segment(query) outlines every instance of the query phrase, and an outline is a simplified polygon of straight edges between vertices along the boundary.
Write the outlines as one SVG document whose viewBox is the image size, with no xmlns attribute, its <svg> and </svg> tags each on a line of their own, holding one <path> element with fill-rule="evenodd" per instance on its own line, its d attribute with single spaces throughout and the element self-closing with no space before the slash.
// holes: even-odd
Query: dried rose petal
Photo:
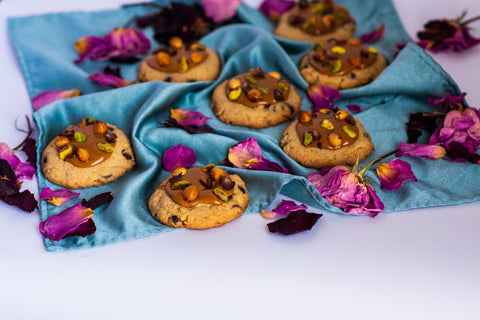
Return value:
<svg viewBox="0 0 480 320">
<path fill-rule="evenodd" d="M 469 151 L 463 144 L 456 142 L 454 142 L 450 144 L 449 155 L 452 160 L 456 162 L 466 162 L 468 161 L 475 164 L 480 164 L 480 155 L 473 153 L 469 152 Z"/>
<path fill-rule="evenodd" d="M 27 156 L 27 159 L 28 163 L 34 167 L 36 166 L 36 141 L 32 138 L 28 137 L 25 141 L 21 149 Z"/>
<path fill-rule="evenodd" d="M 295 1 L 285 0 L 265 0 L 260 4 L 259 9 L 262 13 L 268 17 L 273 20 L 277 20 L 281 15 L 289 10 L 295 5 Z"/>
<path fill-rule="evenodd" d="M 126 81 L 122 78 L 112 75 L 108 74 L 100 73 L 97 72 L 89 76 L 88 79 L 94 81 L 98 83 L 102 86 L 112 86 L 118 88 L 119 88 L 135 84 L 137 81 L 135 80 L 131 82 Z"/>
<path fill-rule="evenodd" d="M 177 168 L 183 167 L 186 168 L 194 164 L 197 159 L 194 150 L 184 146 L 185 145 L 177 145 L 170 148 L 165 151 L 163 157 L 163 165 L 166 171 L 173 172 Z"/>
<path fill-rule="evenodd" d="M 435 160 L 442 158 L 446 156 L 446 150 L 444 147 L 437 145 L 413 144 L 408 144 L 400 142 L 396 156 L 399 157 L 405 156 L 425 158 Z"/>
<path fill-rule="evenodd" d="M 8 196 L 15 195 L 19 193 L 21 182 L 18 181 L 15 173 L 8 162 L 4 159 L 0 159 L 0 197 L 2 198 Z"/>
<path fill-rule="evenodd" d="M 391 191 L 397 190 L 403 186 L 403 182 L 407 180 L 418 181 L 412 170 L 411 165 L 407 162 L 396 158 L 388 163 L 383 163 L 378 166 L 376 170 L 380 181 L 380 185 L 381 189 Z"/>
<path fill-rule="evenodd" d="M 37 111 L 46 105 L 57 100 L 70 98 L 79 96 L 81 93 L 81 91 L 77 89 L 70 90 L 47 91 L 45 91 L 40 93 L 32 99 L 32 104 L 35 111 Z"/>
<path fill-rule="evenodd" d="M 80 195 L 80 193 L 76 193 L 70 190 L 65 189 L 61 189 L 53 190 L 49 187 L 44 187 L 40 193 L 39 198 L 43 200 L 46 200 L 56 206 L 60 206 L 62 205 L 71 199 L 72 199 Z"/>
<path fill-rule="evenodd" d="M 308 176 L 308 180 L 312 183 L 322 196 L 332 205 L 342 209 L 347 213 L 352 214 L 360 214 L 367 213 L 373 217 L 384 210 L 384 205 L 374 190 L 369 184 L 359 181 L 357 175 L 351 172 L 349 168 L 340 165 L 332 168 L 325 168 L 313 173 Z"/>
<path fill-rule="evenodd" d="M 123 58 L 138 54 L 145 53 L 150 50 L 150 43 L 147 37 L 141 32 L 137 30 L 129 28 L 116 28 L 106 35 L 102 37 L 90 36 L 84 37 L 75 42 L 75 48 L 80 56 L 75 61 L 76 64 L 83 62 L 88 59 L 97 60 L 104 60 L 119 57 Z"/>
<path fill-rule="evenodd" d="M 376 41 L 380 39 L 384 36 L 385 30 L 385 23 L 382 23 L 379 27 L 375 29 L 368 33 L 366 33 L 360 36 L 360 40 L 365 44 L 370 43 Z"/>
<path fill-rule="evenodd" d="M 0 159 L 3 159 L 7 161 L 12 169 L 15 173 L 17 179 L 27 179 L 31 180 L 36 173 L 35 167 L 27 163 L 19 161 L 20 160 L 5 143 L 0 143 Z"/>
<path fill-rule="evenodd" d="M 308 212 L 304 210 L 300 210 L 291 213 L 285 218 L 280 219 L 268 224 L 269 231 L 273 233 L 280 233 L 284 235 L 290 235 L 309 230 L 311 230 L 318 220 L 322 215 Z"/>
<path fill-rule="evenodd" d="M 294 201 L 293 201 L 282 199 L 281 203 L 275 208 L 276 209 L 271 210 L 281 215 L 285 215 L 290 213 L 294 211 L 302 210 L 306 210 L 309 208 L 304 204 L 297 205 Z"/>
<path fill-rule="evenodd" d="M 33 194 L 28 190 L 25 190 L 21 192 L 14 195 L 4 197 L 0 197 L 5 203 L 15 206 L 26 212 L 33 212 L 37 207 L 38 209 L 38 203 Z"/>
<path fill-rule="evenodd" d="M 237 8 L 242 1 L 240 0 L 202 0 L 202 4 L 203 4 L 206 17 L 210 18 L 217 23 L 221 23 L 228 20 L 233 17 L 236 13 Z"/>
<path fill-rule="evenodd" d="M 59 241 L 67 235 L 72 233 L 79 228 L 79 226 L 87 222 L 94 215 L 94 211 L 92 209 L 83 207 L 79 203 L 57 214 L 50 216 L 47 220 L 40 222 L 39 229 L 41 233 L 44 237 L 48 238 L 54 241 Z"/>
<path fill-rule="evenodd" d="M 452 110 L 463 110 L 463 106 L 462 102 L 464 98 L 466 95 L 466 93 L 462 93 L 459 97 L 454 97 L 447 93 L 442 97 L 438 99 L 429 98 L 428 100 L 430 104 L 432 104 L 448 112 Z"/>
<path fill-rule="evenodd" d="M 211 117 L 207 117 L 203 115 L 203 113 L 197 111 L 193 111 L 181 109 L 170 109 L 171 114 L 170 117 L 178 122 L 177 123 L 185 127 L 191 126 L 195 126 L 200 127 L 205 126 L 208 120 L 212 119 Z"/>
<path fill-rule="evenodd" d="M 254 138 L 247 138 L 246 140 L 229 149 L 227 159 L 232 163 L 234 167 L 245 169 L 249 169 L 271 171 L 279 172 L 288 173 L 288 170 L 282 167 L 278 164 L 263 157 L 263 153 L 256 139 Z"/>
<path fill-rule="evenodd" d="M 88 200 L 82 198 L 81 205 L 84 207 L 94 210 L 101 206 L 110 203 L 113 199 L 113 195 L 112 197 L 111 192 L 107 192 L 96 195 L 92 198 Z"/>
<path fill-rule="evenodd" d="M 358 105 L 354 104 L 349 104 L 348 106 L 347 104 L 347 109 L 352 112 L 358 113 L 362 112 L 362 108 Z"/>
<path fill-rule="evenodd" d="M 318 84 L 320 85 L 311 86 L 308 88 L 308 92 L 309 96 L 313 103 L 312 110 L 313 113 L 317 112 L 321 109 L 333 109 L 335 105 L 333 100 L 342 99 L 339 91 L 325 85 Z"/>
</svg>

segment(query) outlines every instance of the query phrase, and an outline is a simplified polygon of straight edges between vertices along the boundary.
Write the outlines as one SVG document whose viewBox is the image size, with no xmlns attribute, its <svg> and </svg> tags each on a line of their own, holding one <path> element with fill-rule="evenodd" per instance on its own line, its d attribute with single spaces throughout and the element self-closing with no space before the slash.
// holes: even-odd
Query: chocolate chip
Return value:
<svg viewBox="0 0 480 320">
<path fill-rule="evenodd" d="M 252 75 L 256 77 L 260 77 L 263 78 L 265 77 L 265 73 L 263 69 L 260 67 L 255 67 L 257 68 L 253 68 L 249 70 Z"/>
<path fill-rule="evenodd" d="M 173 183 L 180 181 L 182 176 L 184 175 L 180 173 L 181 174 L 175 175 L 177 176 L 173 176 L 167 181 L 171 184 L 175 184 Z"/>
<path fill-rule="evenodd" d="M 339 54 L 337 53 L 328 53 L 325 55 L 327 59 L 332 60 L 337 60 L 339 58 Z"/>
<path fill-rule="evenodd" d="M 287 103 L 284 104 L 289 108 L 291 114 L 295 113 L 294 112 L 294 108 L 291 104 Z"/>
<path fill-rule="evenodd" d="M 47 162 L 47 157 L 46 155 L 43 159 L 43 163 L 46 164 Z"/>
<path fill-rule="evenodd" d="M 129 161 L 133 159 L 133 156 L 128 152 L 124 150 L 122 150 L 122 154 L 125 158 L 125 159 Z"/>
<path fill-rule="evenodd" d="M 74 135 L 74 130 L 70 128 L 71 129 L 66 129 L 58 135 L 61 136 L 70 137 Z"/>
<path fill-rule="evenodd" d="M 368 58 L 369 56 L 369 52 L 367 50 L 363 49 L 360 50 L 360 55 L 365 58 Z"/>
<path fill-rule="evenodd" d="M 212 189 L 214 185 L 214 182 L 211 176 L 209 175 L 206 181 L 203 181 L 202 179 L 199 181 L 205 189 Z"/>
<path fill-rule="evenodd" d="M 177 223 L 181 221 L 179 217 L 175 215 L 173 215 L 169 217 L 169 219 L 172 223 L 176 225 Z"/>
<path fill-rule="evenodd" d="M 298 3 L 298 7 L 302 9 L 305 9 L 309 7 L 309 1 L 307 0 L 300 0 Z"/>
<path fill-rule="evenodd" d="M 322 143 L 321 142 L 317 142 L 317 146 L 318 148 L 322 148 Z"/>
<path fill-rule="evenodd" d="M 105 138 L 107 142 L 112 143 L 116 141 L 117 135 L 113 132 L 108 132 L 105 134 Z M 131 160 L 129 159 L 128 159 L 126 160 Z"/>
<path fill-rule="evenodd" d="M 222 184 L 223 189 L 227 190 L 231 190 L 234 188 L 235 184 L 235 183 L 231 178 L 229 175 L 224 175 L 220 180 L 221 186 Z"/>
<path fill-rule="evenodd" d="M 242 209 L 242 207 L 241 206 L 236 204 L 237 205 L 233 205 L 231 208 L 231 209 L 238 208 Z"/>
<path fill-rule="evenodd" d="M 274 97 L 275 100 L 278 101 L 283 101 L 285 99 L 283 93 L 280 89 L 276 88 L 275 88 L 273 93 Z"/>
<path fill-rule="evenodd" d="M 101 176 L 105 179 L 109 179 L 108 178 L 112 177 L 112 174 L 104 176 L 103 175 Z"/>
<path fill-rule="evenodd" d="M 329 38 L 327 41 L 327 43 L 334 41 L 337 42 L 337 39 L 335 38 Z"/>
<path fill-rule="evenodd" d="M 269 109 L 271 105 L 269 104 L 267 104 L 263 106 L 265 110 L 268 110 Z"/>
<path fill-rule="evenodd" d="M 323 61 L 325 62 L 321 63 L 321 67 L 324 68 L 328 67 L 332 64 L 331 63 L 327 61 Z"/>
<path fill-rule="evenodd" d="M 323 14 L 332 14 L 334 11 L 333 7 L 328 7 L 324 10 Z"/>
<path fill-rule="evenodd" d="M 345 119 L 346 122 L 351 125 L 355 125 L 355 123 L 356 123 L 354 118 L 353 116 L 349 114 Z"/>
<path fill-rule="evenodd" d="M 351 71 L 350 76 L 351 79 L 355 79 L 356 78 L 356 74 L 352 72 Z"/>
<path fill-rule="evenodd" d="M 290 24 L 295 25 L 293 26 L 303 25 L 306 21 L 303 17 L 295 15 L 293 17 L 292 15 L 289 19 Z"/>
<path fill-rule="evenodd" d="M 246 191 L 242 186 L 238 186 L 239 190 L 243 193 L 244 193 L 245 195 Z"/>
<path fill-rule="evenodd" d="M 242 86 L 242 90 L 247 93 L 251 91 L 252 89 L 252 88 L 249 84 L 245 84 Z"/>
<path fill-rule="evenodd" d="M 162 81 L 167 82 L 172 82 L 172 78 L 169 76 L 168 76 Z"/>
<path fill-rule="evenodd" d="M 188 79 L 187 82 L 196 82 L 196 79 Z"/>
</svg>

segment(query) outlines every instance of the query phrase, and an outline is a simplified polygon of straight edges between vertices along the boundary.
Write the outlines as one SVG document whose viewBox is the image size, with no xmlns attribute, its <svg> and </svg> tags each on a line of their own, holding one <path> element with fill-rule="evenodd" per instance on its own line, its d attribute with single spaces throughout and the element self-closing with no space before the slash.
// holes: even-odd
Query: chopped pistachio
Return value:
<svg viewBox="0 0 480 320">
<path fill-rule="evenodd" d="M 268 94 L 270 93 L 270 89 L 269 88 L 265 86 L 260 85 L 258 86 L 257 87 L 257 88 L 260 92 L 264 94 Z"/>
<path fill-rule="evenodd" d="M 74 140 L 79 143 L 81 143 L 87 141 L 87 138 L 83 133 L 79 132 L 75 132 L 74 135 Z"/>
<path fill-rule="evenodd" d="M 253 84 L 257 84 L 258 82 L 254 77 L 250 76 L 246 76 L 245 79 L 248 83 Z"/>
<path fill-rule="evenodd" d="M 217 166 L 214 164 L 208 164 L 204 166 L 203 166 L 201 170 L 204 172 L 208 173 L 215 167 Z"/>
<path fill-rule="evenodd" d="M 322 121 L 321 126 L 323 128 L 330 131 L 334 130 L 334 126 L 330 120 L 326 119 Z"/>
<path fill-rule="evenodd" d="M 229 99 L 233 101 L 233 100 L 237 100 L 241 95 L 242 94 L 242 90 L 241 87 L 237 87 L 239 88 L 232 90 L 229 94 Z"/>
<path fill-rule="evenodd" d="M 284 91 L 287 91 L 288 89 L 288 87 L 284 82 L 280 82 L 277 84 L 278 88 L 279 88 Z"/>
<path fill-rule="evenodd" d="M 331 48 L 331 50 L 333 53 L 344 54 L 346 53 L 346 49 L 340 46 L 335 46 Z"/>
<path fill-rule="evenodd" d="M 320 113 L 328 115 L 331 111 L 330 109 L 320 109 L 319 111 Z"/>
<path fill-rule="evenodd" d="M 192 184 L 190 182 L 185 180 L 180 180 L 182 181 L 178 181 L 172 184 L 171 187 L 172 190 L 182 190 L 188 187 L 188 186 Z"/>
<path fill-rule="evenodd" d="M 323 4 L 319 4 L 317 5 L 311 9 L 311 12 L 314 13 L 323 13 L 325 10 L 325 6 Z"/>
<path fill-rule="evenodd" d="M 187 71 L 188 69 L 188 62 L 186 57 L 184 56 L 182 56 L 179 61 L 178 63 L 178 67 L 183 71 Z"/>
<path fill-rule="evenodd" d="M 228 201 L 228 196 L 226 192 L 220 188 L 215 188 L 213 191 L 214 195 L 221 200 L 225 202 Z"/>
<path fill-rule="evenodd" d="M 307 146 L 313 141 L 313 135 L 307 132 L 305 132 L 303 136 L 303 143 L 306 147 Z"/>
<path fill-rule="evenodd" d="M 61 160 L 63 160 L 72 154 L 73 150 L 73 148 L 70 144 L 62 148 L 59 152 L 59 156 Z"/>
<path fill-rule="evenodd" d="M 341 60 L 338 60 L 334 61 L 334 62 L 332 66 L 332 70 L 331 68 L 332 73 L 336 73 L 340 72 L 343 66 L 343 64 Z"/>
<path fill-rule="evenodd" d="M 372 54 L 377 55 L 379 53 L 378 50 L 372 47 L 369 47 L 367 51 Z"/>
<path fill-rule="evenodd" d="M 109 143 L 102 142 L 98 142 L 97 144 L 97 148 L 101 151 L 107 153 L 112 153 L 114 149 L 114 147 Z"/>
<path fill-rule="evenodd" d="M 357 137 L 357 135 L 355 131 L 348 125 L 346 125 L 342 127 L 342 131 L 346 134 L 351 138 L 353 139 Z"/>
</svg>

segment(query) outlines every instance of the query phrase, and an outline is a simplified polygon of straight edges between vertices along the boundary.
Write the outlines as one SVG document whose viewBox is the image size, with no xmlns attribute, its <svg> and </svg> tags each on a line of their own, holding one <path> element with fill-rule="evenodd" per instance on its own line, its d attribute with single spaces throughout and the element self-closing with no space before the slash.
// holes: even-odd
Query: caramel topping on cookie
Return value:
<svg viewBox="0 0 480 320">
<path fill-rule="evenodd" d="M 238 75 L 229 81 L 226 87 L 226 94 L 229 100 L 243 104 L 249 107 L 254 107 L 260 105 L 270 105 L 287 99 L 290 91 L 290 84 L 281 78 L 280 74 L 276 72 L 265 73 L 261 67 L 257 67 L 249 70 L 249 72 Z"/>
<path fill-rule="evenodd" d="M 300 0 L 292 10 L 292 12 L 288 19 L 289 24 L 300 29 L 304 32 L 313 35 L 317 35 L 334 32 L 339 26 L 354 20 L 344 5 L 338 5 L 330 0 L 314 1 Z"/>
<path fill-rule="evenodd" d="M 101 163 L 110 157 L 114 149 L 117 136 L 112 129 L 108 127 L 106 123 L 92 118 L 84 118 L 81 123 L 71 126 L 58 135 L 55 141 L 55 145 L 58 151 L 60 159 L 67 161 L 77 167 L 85 168 L 92 167 Z"/>
<path fill-rule="evenodd" d="M 299 116 L 299 120 L 297 124 L 297 132 L 300 140 L 305 147 L 314 147 L 335 150 L 352 144 L 357 140 L 359 133 L 358 127 L 355 124 L 355 119 L 347 112 L 343 110 L 337 110 L 321 109 L 320 111 L 312 115 L 307 111 L 302 111 Z"/>
<path fill-rule="evenodd" d="M 199 204 L 218 205 L 224 204 L 233 194 L 235 183 L 227 172 L 220 168 L 212 164 L 202 167 L 193 167 L 188 169 L 180 168 L 175 170 L 165 186 L 161 186 L 172 200 L 179 205 L 186 207 L 193 207 Z"/>
<path fill-rule="evenodd" d="M 208 58 L 208 54 L 204 45 L 199 43 L 188 44 L 184 44 L 180 38 L 175 37 L 169 40 L 169 46 L 162 47 L 155 50 L 152 53 L 146 60 L 149 66 L 157 70 L 170 73 L 179 72 L 186 72 L 199 65 Z"/>
<path fill-rule="evenodd" d="M 353 38 L 346 41 L 339 41 L 335 39 L 329 40 L 324 46 L 316 45 L 313 51 L 308 54 L 308 62 L 320 73 L 332 76 L 339 75 L 345 75 L 352 71 L 368 67 L 374 63 L 378 55 L 378 51 L 372 47 L 367 46 L 362 44 L 360 40 Z"/>
</svg>

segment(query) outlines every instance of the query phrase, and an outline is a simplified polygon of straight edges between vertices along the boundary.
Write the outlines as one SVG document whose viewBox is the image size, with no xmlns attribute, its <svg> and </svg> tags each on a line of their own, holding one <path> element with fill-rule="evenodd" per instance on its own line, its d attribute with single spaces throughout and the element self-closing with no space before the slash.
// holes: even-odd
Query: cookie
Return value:
<svg viewBox="0 0 480 320">
<path fill-rule="evenodd" d="M 252 128 L 264 128 L 280 124 L 286 121 L 293 119 L 301 107 L 301 99 L 295 88 L 282 78 L 280 74 L 276 72 L 265 73 L 262 68 L 258 67 L 249 70 L 249 72 L 238 75 L 231 79 L 224 82 L 215 88 L 212 98 L 212 108 L 217 118 L 225 123 L 240 126 L 244 126 Z"/>
<path fill-rule="evenodd" d="M 333 110 L 323 109 L 313 115 L 307 111 L 301 111 L 297 120 L 291 123 L 284 132 L 281 142 L 281 146 L 285 153 L 297 162 L 306 167 L 316 168 L 331 167 L 338 165 L 354 165 L 359 157 L 359 161 L 363 161 L 374 149 L 370 135 L 368 134 L 360 121 L 352 116 L 347 111 L 336 108 Z"/>
<path fill-rule="evenodd" d="M 274 32 L 277 36 L 289 39 L 305 41 L 316 44 L 324 44 L 328 39 L 333 38 L 341 40 L 346 40 L 352 37 L 356 27 L 356 22 L 348 10 L 344 5 L 337 5 L 334 1 L 330 0 L 315 1 L 299 0 L 294 7 L 282 15 Z"/>
<path fill-rule="evenodd" d="M 374 48 L 369 46 L 363 45 L 361 41 L 354 38 L 352 38 L 346 41 L 334 39 L 329 39 L 325 45 L 316 45 L 302 60 L 300 64 L 300 72 L 305 81 L 310 85 L 322 84 L 338 90 L 354 88 L 370 83 L 386 68 L 387 62 L 384 56 Z"/>
<path fill-rule="evenodd" d="M 69 126 L 47 145 L 42 154 L 41 161 L 42 171 L 46 178 L 53 183 L 69 189 L 76 189 L 102 185 L 112 182 L 121 177 L 135 165 L 135 157 L 129 140 L 122 130 L 111 124 L 91 118 L 85 118 L 78 124 Z"/>
<path fill-rule="evenodd" d="M 150 81 L 181 82 L 210 81 L 215 80 L 219 75 L 221 63 L 218 54 L 201 43 L 185 44 L 179 37 L 175 37 L 169 40 L 169 46 L 162 47 L 155 50 L 140 64 L 138 79 L 143 82 Z"/>
<path fill-rule="evenodd" d="M 160 185 L 152 194 L 148 203 L 149 210 L 153 217 L 162 223 L 173 228 L 206 229 L 221 226 L 240 217 L 248 206 L 249 195 L 244 182 L 238 175 L 230 174 L 224 170 L 213 165 L 208 165 L 203 167 L 181 168 L 177 169 L 166 179 Z"/>
</svg>

